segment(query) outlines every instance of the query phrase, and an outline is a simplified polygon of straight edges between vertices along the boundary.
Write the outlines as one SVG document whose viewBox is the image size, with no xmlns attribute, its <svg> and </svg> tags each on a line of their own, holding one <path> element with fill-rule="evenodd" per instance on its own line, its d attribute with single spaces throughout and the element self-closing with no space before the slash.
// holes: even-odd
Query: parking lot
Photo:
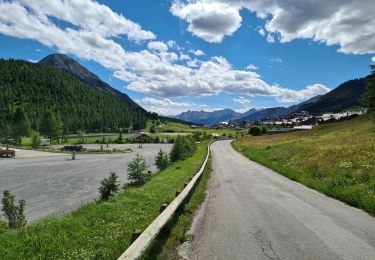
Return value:
<svg viewBox="0 0 375 260">
<path fill-rule="evenodd" d="M 138 148 L 138 144 L 125 144 L 121 145 L 110 145 L 109 149 L 132 149 L 132 153 L 114 154 L 77 154 L 77 160 L 72 161 L 70 154 L 52 154 L 34 151 L 17 150 L 17 159 L 0 159 L 0 192 L 7 190 L 16 195 L 16 199 L 26 199 L 26 209 L 25 211 L 28 221 L 32 221 L 44 216 L 63 214 L 75 209 L 88 202 L 95 200 L 99 196 L 98 192 L 99 182 L 111 172 L 115 172 L 119 175 L 121 183 L 126 183 L 126 172 L 127 164 L 133 159 L 136 153 L 139 153 L 146 158 L 146 161 L 152 171 L 157 170 L 153 164 L 156 155 L 160 148 L 165 151 L 169 152 L 172 146 L 171 144 L 143 144 L 143 148 Z M 101 145 L 89 145 L 85 148 L 96 149 Z"/>
</svg>

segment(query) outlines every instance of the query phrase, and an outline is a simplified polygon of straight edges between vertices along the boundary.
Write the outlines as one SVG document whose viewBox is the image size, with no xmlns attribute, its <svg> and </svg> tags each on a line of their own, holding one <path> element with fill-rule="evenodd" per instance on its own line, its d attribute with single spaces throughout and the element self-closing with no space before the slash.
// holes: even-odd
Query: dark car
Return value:
<svg viewBox="0 0 375 260">
<path fill-rule="evenodd" d="M 65 146 L 61 148 L 61 151 L 69 151 L 82 152 L 86 151 L 86 147 L 85 149 L 82 145 L 67 145 L 69 146 Z"/>
</svg>

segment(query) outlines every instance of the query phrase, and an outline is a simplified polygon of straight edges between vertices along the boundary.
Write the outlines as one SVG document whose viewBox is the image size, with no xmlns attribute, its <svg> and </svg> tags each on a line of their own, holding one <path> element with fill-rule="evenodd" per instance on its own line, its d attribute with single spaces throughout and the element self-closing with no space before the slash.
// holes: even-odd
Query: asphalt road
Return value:
<svg viewBox="0 0 375 260">
<path fill-rule="evenodd" d="M 208 190 L 208 197 L 195 220 L 192 230 L 194 241 L 184 245 L 184 249 L 179 253 L 189 259 L 352 259 L 375 259 L 375 219 L 362 211 L 330 198 L 282 176 L 269 169 L 249 160 L 235 151 L 231 146 L 229 141 L 221 141 L 213 144 L 211 149 L 213 156 L 213 171 Z"/>
<path fill-rule="evenodd" d="M 118 174 L 122 183 L 127 182 L 126 171 L 127 163 L 131 161 L 137 152 L 144 156 L 148 164 L 152 164 L 151 170 L 155 170 L 153 163 L 156 155 L 161 147 L 164 151 L 170 152 L 171 144 L 143 144 L 143 148 L 139 149 L 137 144 L 127 144 L 125 148 L 131 148 L 134 152 L 123 154 L 77 154 L 77 160 L 71 161 L 71 155 L 61 154 L 51 154 L 35 151 L 19 151 L 23 158 L 9 159 L 0 159 L 0 185 L 1 199 L 3 190 L 7 190 L 16 195 L 16 199 L 26 199 L 26 209 L 25 211 L 28 221 L 32 221 L 44 216 L 63 214 L 75 209 L 88 202 L 98 198 L 98 189 L 100 181 L 105 177 L 109 176 L 109 173 L 113 171 Z"/>
</svg>

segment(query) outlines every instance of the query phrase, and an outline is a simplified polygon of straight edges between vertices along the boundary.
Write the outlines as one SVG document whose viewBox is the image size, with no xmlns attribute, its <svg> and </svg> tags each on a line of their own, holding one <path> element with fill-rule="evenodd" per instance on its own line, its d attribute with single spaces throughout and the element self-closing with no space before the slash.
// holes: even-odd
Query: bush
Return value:
<svg viewBox="0 0 375 260">
<path fill-rule="evenodd" d="M 191 137 L 187 137 L 177 136 L 177 137 L 174 142 L 170 155 L 170 160 L 173 162 L 186 159 L 188 157 L 193 155 L 196 149 L 196 146 L 195 142 Z"/>
<path fill-rule="evenodd" d="M 8 227 L 11 228 L 17 228 L 26 225 L 26 219 L 24 213 L 25 201 L 23 200 L 19 200 L 19 204 L 15 206 L 15 196 L 13 195 L 8 191 L 4 191 L 3 196 L 2 203 L 2 207 L 3 215 L 4 215 L 8 222 Z"/>
<path fill-rule="evenodd" d="M 249 134 L 253 136 L 258 136 L 262 135 L 262 131 L 261 127 L 254 125 L 255 126 L 251 126 L 249 130 Z"/>
<path fill-rule="evenodd" d="M 31 137 L 31 144 L 33 148 L 36 148 L 40 146 L 41 142 L 41 138 L 39 133 L 37 132 L 32 132 Z"/>
<path fill-rule="evenodd" d="M 145 158 L 139 154 L 136 154 L 136 157 L 129 163 L 127 168 L 128 174 L 128 180 L 129 178 L 131 184 L 136 185 L 141 185 L 145 183 L 149 177 L 148 170 L 148 166 L 147 166 Z"/>
<path fill-rule="evenodd" d="M 155 159 L 155 164 L 159 170 L 163 170 L 164 169 L 168 166 L 169 162 L 169 157 L 167 153 L 162 151 L 162 149 L 161 148 L 159 152 Z"/>
<path fill-rule="evenodd" d="M 107 200 L 114 196 L 119 190 L 120 183 L 119 185 L 119 183 L 117 174 L 114 172 L 112 172 L 108 178 L 104 178 L 100 183 L 101 185 L 99 188 L 100 196 L 100 200 L 102 201 Z"/>
</svg>

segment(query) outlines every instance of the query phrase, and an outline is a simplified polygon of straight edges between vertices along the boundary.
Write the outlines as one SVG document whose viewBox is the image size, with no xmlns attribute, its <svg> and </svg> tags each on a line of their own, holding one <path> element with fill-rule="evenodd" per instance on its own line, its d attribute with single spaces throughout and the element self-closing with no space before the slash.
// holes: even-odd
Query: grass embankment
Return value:
<svg viewBox="0 0 375 260">
<path fill-rule="evenodd" d="M 205 169 L 199 182 L 195 187 L 192 192 L 186 200 L 186 203 L 179 208 L 174 216 L 167 224 L 158 236 L 157 238 L 151 245 L 142 258 L 145 259 L 160 259 L 164 260 L 171 259 L 178 259 L 178 247 L 191 238 L 187 233 L 191 225 L 196 212 L 206 196 L 206 190 L 212 169 L 211 166 L 211 156 L 210 156 L 205 168 Z"/>
<path fill-rule="evenodd" d="M 375 125 L 369 117 L 362 117 L 351 121 L 337 123 L 318 126 L 312 130 L 292 133 L 257 137 L 246 137 L 234 142 L 233 146 L 247 157 L 277 171 L 287 177 L 328 195 L 343 201 L 350 205 L 360 208 L 375 216 Z"/>
<path fill-rule="evenodd" d="M 140 187 L 129 187 L 108 202 L 92 203 L 82 207 L 71 214 L 61 217 L 45 218 L 35 222 L 21 229 L 15 230 L 0 231 L 0 259 L 90 259 L 94 258 L 115 259 L 122 254 L 131 243 L 131 235 L 134 229 L 139 229 L 143 230 L 158 216 L 160 205 L 164 203 L 170 203 L 174 198 L 176 189 L 182 189 L 184 184 L 200 167 L 206 155 L 208 140 L 198 145 L 197 153 L 183 161 L 179 161 L 170 165 L 167 169 L 155 175 L 144 185 Z"/>
</svg>

